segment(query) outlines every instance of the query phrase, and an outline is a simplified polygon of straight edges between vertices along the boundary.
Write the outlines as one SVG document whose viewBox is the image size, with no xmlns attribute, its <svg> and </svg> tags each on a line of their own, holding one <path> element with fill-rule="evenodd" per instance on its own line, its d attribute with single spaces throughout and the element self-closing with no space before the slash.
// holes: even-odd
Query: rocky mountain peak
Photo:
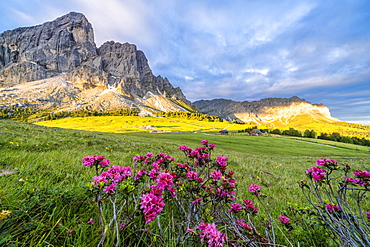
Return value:
<svg viewBox="0 0 370 247">
<path fill-rule="evenodd" d="M 288 98 L 267 98 L 256 101 L 249 102 L 247 101 L 239 102 L 231 100 L 220 99 L 210 100 L 204 100 L 193 102 L 194 105 L 199 108 L 200 112 L 206 114 L 218 116 L 230 120 L 236 120 L 244 122 L 252 122 L 257 124 L 262 123 L 267 124 L 267 123 L 271 124 L 276 121 L 285 124 L 291 119 L 293 119 L 297 116 L 303 115 L 307 115 L 314 119 L 319 118 L 325 121 L 338 121 L 338 119 L 332 117 L 328 108 L 320 104 L 312 104 L 309 102 L 296 96 Z"/>
<path fill-rule="evenodd" d="M 186 104 L 190 104 L 179 88 L 174 88 L 167 79 L 160 76 L 154 76 L 144 53 L 133 44 L 110 41 L 106 42 L 97 48 L 94 41 L 94 34 L 92 26 L 84 15 L 80 13 L 72 12 L 53 20 L 37 26 L 13 29 L 0 34 L 0 87 L 7 87 L 7 92 L 12 91 L 11 87 L 16 88 L 18 84 L 46 80 L 42 83 L 45 87 L 56 84 L 47 81 L 55 76 L 74 85 L 67 90 L 72 90 L 70 95 L 77 95 L 71 99 L 79 98 L 81 102 L 64 102 L 63 106 L 70 104 L 74 105 L 79 104 L 87 108 L 92 99 L 95 103 L 93 107 L 103 110 L 105 106 L 110 108 L 131 107 L 144 108 L 146 104 L 145 97 L 149 92 L 154 95 L 160 95 L 171 100 L 165 104 L 154 104 L 152 101 L 149 105 L 163 105 L 176 104 L 175 100 L 181 100 Z M 101 90 L 110 89 L 112 92 L 104 96 L 104 104 L 98 106 L 96 102 L 103 102 L 96 99 L 100 97 Z M 119 95 L 113 101 L 123 103 L 107 104 L 108 95 Z M 10 99 L 13 104 L 17 97 L 12 97 L 3 97 L 3 105 L 10 103 L 6 99 Z M 92 97 L 90 101 L 82 100 L 78 95 L 85 95 L 87 97 Z M 43 104 L 39 101 L 36 105 L 40 106 L 53 105 L 57 108 L 57 104 Z M 152 97 L 151 101 L 163 99 L 163 97 Z M 12 95 L 22 95 L 22 91 L 18 91 Z M 25 101 L 35 101 L 35 99 L 30 100 L 20 96 Z M 90 92 L 81 94 L 86 90 Z M 43 103 L 48 101 L 44 98 Z M 58 96 L 54 95 L 53 100 Z"/>
</svg>

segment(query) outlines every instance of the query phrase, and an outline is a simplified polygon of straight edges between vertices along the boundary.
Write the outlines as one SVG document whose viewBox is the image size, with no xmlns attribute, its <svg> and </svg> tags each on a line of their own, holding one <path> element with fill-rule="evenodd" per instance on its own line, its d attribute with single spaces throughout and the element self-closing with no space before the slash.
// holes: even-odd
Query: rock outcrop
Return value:
<svg viewBox="0 0 370 247">
<path fill-rule="evenodd" d="M 192 103 L 199 109 L 201 113 L 218 116 L 228 120 L 235 120 L 258 124 L 267 124 L 272 125 L 287 124 L 293 120 L 296 116 L 307 116 L 318 121 L 340 121 L 333 117 L 332 117 L 328 108 L 321 104 L 312 104 L 301 98 L 294 96 L 290 98 L 268 98 L 257 101 L 249 102 L 248 101 L 238 102 L 231 100 L 222 99 L 206 100 L 201 100 Z"/>
<path fill-rule="evenodd" d="M 96 47 L 94 40 L 94 35 L 92 26 L 84 15 L 80 13 L 72 12 L 52 21 L 32 27 L 17 28 L 0 34 L 0 85 L 1 105 L 19 104 L 20 100 L 36 107 L 48 108 L 53 107 L 58 108 L 62 107 L 71 108 L 82 107 L 94 109 L 107 110 L 112 108 L 133 107 L 139 108 L 144 112 L 152 112 L 156 110 L 162 110 L 166 111 L 176 109 L 182 111 L 188 111 L 184 108 L 175 102 L 180 101 L 188 105 L 192 104 L 185 97 L 180 88 L 174 88 L 167 79 L 160 76 L 154 76 L 149 66 L 148 61 L 143 52 L 137 49 L 135 45 L 126 43 L 122 44 L 117 42 L 111 41 L 104 43 L 100 48 Z M 57 92 L 51 97 L 44 95 L 42 100 L 37 100 L 40 95 L 34 87 L 42 84 L 44 88 L 51 84 L 55 92 L 66 91 L 59 97 Z M 69 87 L 62 86 L 60 90 L 54 87 L 67 83 Z M 69 94 L 70 103 L 65 99 L 65 94 Z M 152 108 L 156 105 L 160 105 L 161 109 Z M 159 99 L 166 102 L 152 102 Z M 111 92 L 102 94 L 105 89 Z M 147 97 L 148 93 L 154 97 Z M 112 96 L 110 104 L 110 99 L 108 95 Z M 145 100 L 150 98 L 150 102 Z M 148 111 L 148 107 L 153 109 Z"/>
</svg>

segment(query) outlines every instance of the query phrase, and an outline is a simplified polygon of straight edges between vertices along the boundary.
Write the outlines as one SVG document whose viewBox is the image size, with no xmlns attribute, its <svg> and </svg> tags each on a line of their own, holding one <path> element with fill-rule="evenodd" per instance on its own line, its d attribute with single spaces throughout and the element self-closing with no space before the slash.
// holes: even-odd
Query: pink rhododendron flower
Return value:
<svg viewBox="0 0 370 247">
<path fill-rule="evenodd" d="M 222 156 L 218 156 L 216 159 L 216 162 L 218 166 L 221 169 L 219 170 L 225 171 L 226 169 L 227 163 L 226 163 L 228 159 L 227 158 Z"/>
<path fill-rule="evenodd" d="M 186 175 L 186 177 L 190 180 L 194 180 L 198 179 L 199 176 L 198 173 L 197 173 L 193 171 L 189 171 Z"/>
<path fill-rule="evenodd" d="M 134 178 L 134 180 L 136 180 L 143 176 L 144 174 L 148 174 L 147 173 L 145 169 L 140 169 L 137 174 Z"/>
<path fill-rule="evenodd" d="M 254 193 L 261 191 L 260 190 L 260 186 L 256 184 L 251 184 L 249 188 L 248 189 L 249 192 Z"/>
<path fill-rule="evenodd" d="M 83 165 L 86 167 L 94 165 L 97 166 L 99 164 L 103 167 L 107 166 L 111 162 L 108 160 L 104 160 L 107 158 L 103 156 L 93 155 L 88 155 L 90 156 L 85 156 L 82 160 Z"/>
<path fill-rule="evenodd" d="M 210 177 L 212 177 L 214 181 L 216 181 L 222 178 L 222 174 L 221 171 L 217 170 L 213 170 L 215 171 L 211 172 Z"/>
<path fill-rule="evenodd" d="M 230 203 L 230 205 L 231 209 L 227 210 L 230 212 L 234 212 L 235 213 L 243 209 L 243 207 L 238 203 Z"/>
<path fill-rule="evenodd" d="M 208 146 L 209 149 L 213 149 L 217 147 L 216 146 L 214 143 L 210 143 Z"/>
<path fill-rule="evenodd" d="M 370 178 L 370 172 L 367 172 L 365 169 L 364 171 L 356 170 L 354 173 L 355 176 L 362 178 Z"/>
<path fill-rule="evenodd" d="M 339 206 L 330 204 L 326 204 L 325 206 L 329 213 L 330 212 L 340 212 L 341 210 L 341 208 Z"/>
<path fill-rule="evenodd" d="M 105 187 L 105 188 L 102 190 L 106 192 L 106 194 L 112 193 L 116 193 L 116 191 L 117 187 L 116 189 L 117 184 L 115 183 L 114 183 L 110 184 L 111 185 Z"/>
<path fill-rule="evenodd" d="M 287 216 L 279 215 L 279 221 L 284 224 L 286 224 L 290 223 L 290 220 Z"/>
<path fill-rule="evenodd" d="M 344 181 L 348 183 L 351 183 L 356 184 L 360 183 L 361 180 L 357 178 L 345 177 L 344 176 Z"/>
<path fill-rule="evenodd" d="M 156 192 L 152 193 L 152 190 L 151 192 L 140 197 L 141 201 L 143 202 L 140 202 L 141 207 L 139 208 L 143 209 L 144 218 L 146 222 L 146 224 L 150 224 L 150 222 L 154 220 L 156 216 L 160 214 L 160 213 L 163 209 L 165 205 L 165 204 L 162 197 L 157 195 Z"/>
<path fill-rule="evenodd" d="M 249 213 L 257 213 L 258 211 L 258 209 L 256 208 L 251 200 L 243 200 L 243 201 L 245 205 L 245 210 Z"/>
<path fill-rule="evenodd" d="M 370 211 L 368 212 L 364 212 L 369 220 L 370 218 Z"/>
<path fill-rule="evenodd" d="M 174 176 L 173 175 L 169 173 L 164 172 L 159 174 L 156 180 L 157 184 L 157 188 L 161 190 L 165 190 L 166 189 L 170 190 L 171 189 L 173 184 L 174 184 L 173 181 Z"/>
<path fill-rule="evenodd" d="M 207 244 L 208 242 L 208 247 L 221 247 L 226 240 L 227 239 L 226 234 L 221 232 L 217 230 L 217 227 L 215 223 L 210 224 L 208 223 L 201 222 L 199 226 L 199 228 L 201 231 L 200 235 L 201 241 L 205 241 L 205 239 L 208 239 Z"/>
<path fill-rule="evenodd" d="M 192 204 L 200 202 L 202 199 L 203 201 L 203 199 L 197 196 L 196 195 L 196 200 L 195 200 L 190 203 L 194 203 Z"/>
<path fill-rule="evenodd" d="M 319 181 L 324 180 L 324 179 L 326 175 L 327 171 L 326 169 L 322 169 L 318 167 L 311 167 L 310 169 L 306 169 L 306 173 L 309 177 L 313 178 L 314 181 Z"/>
<path fill-rule="evenodd" d="M 193 150 L 189 147 L 185 145 L 181 145 L 178 147 L 182 152 L 186 152 L 187 153 L 192 151 Z"/>
<path fill-rule="evenodd" d="M 237 220 L 237 223 L 241 226 L 247 231 L 251 231 L 253 228 L 247 223 L 243 221 L 245 220 Z"/>
<path fill-rule="evenodd" d="M 334 160 L 330 159 L 319 159 L 316 161 L 316 165 L 319 166 L 324 166 L 331 163 L 336 165 L 337 163 L 338 165 L 338 162 Z"/>
<path fill-rule="evenodd" d="M 202 140 L 201 143 L 203 145 L 207 145 L 208 144 L 208 140 Z"/>
</svg>

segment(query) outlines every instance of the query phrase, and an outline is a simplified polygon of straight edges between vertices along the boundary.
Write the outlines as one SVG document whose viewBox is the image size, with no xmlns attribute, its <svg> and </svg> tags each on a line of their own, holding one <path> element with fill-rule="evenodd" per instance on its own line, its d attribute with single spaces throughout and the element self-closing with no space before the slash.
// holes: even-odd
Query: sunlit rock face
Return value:
<svg viewBox="0 0 370 247">
<path fill-rule="evenodd" d="M 145 54 L 132 44 L 110 41 L 105 43 L 99 48 L 95 45 L 93 29 L 84 14 L 72 12 L 52 21 L 36 26 L 19 28 L 1 33 L 0 38 L 0 97 L 0 105 L 6 106 L 14 104 L 23 105 L 30 105 L 43 108 L 58 108 L 62 107 L 107 110 L 114 108 L 130 108 L 134 107 L 148 113 L 158 110 L 170 111 L 175 109 L 181 111 L 188 111 L 174 102 L 180 101 L 187 105 L 191 105 L 179 87 L 175 89 L 167 79 L 160 76 L 154 76 L 150 68 Z M 161 109 L 155 109 L 156 104 Z M 147 98 L 148 93 L 153 96 Z"/>
<path fill-rule="evenodd" d="M 230 100 L 221 99 L 209 100 L 204 100 L 193 102 L 193 104 L 199 108 L 200 112 L 206 114 L 215 115 L 230 120 L 236 120 L 244 122 L 252 122 L 258 124 L 262 123 L 281 124 L 288 124 L 292 121 L 295 121 L 298 116 L 302 118 L 302 116 L 318 121 L 340 121 L 337 119 L 332 117 L 328 108 L 320 104 L 312 104 L 295 96 L 290 98 L 269 98 L 251 102 L 246 101 L 242 102 L 238 102 Z"/>
</svg>

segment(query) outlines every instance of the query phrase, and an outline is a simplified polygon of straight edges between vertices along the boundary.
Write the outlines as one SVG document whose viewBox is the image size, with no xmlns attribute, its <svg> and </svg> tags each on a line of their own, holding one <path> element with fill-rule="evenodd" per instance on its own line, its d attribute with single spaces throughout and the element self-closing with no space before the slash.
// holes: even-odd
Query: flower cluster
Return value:
<svg viewBox="0 0 370 247">
<path fill-rule="evenodd" d="M 341 212 L 341 208 L 339 206 L 330 204 L 326 204 L 325 207 L 327 211 L 331 213 L 336 212 L 338 213 Z"/>
<path fill-rule="evenodd" d="M 102 156 L 94 155 L 88 155 L 90 156 L 85 156 L 82 160 L 82 162 L 85 167 L 94 166 L 99 166 L 99 165 L 103 168 L 108 166 L 110 164 L 110 160 L 107 160 L 106 157 Z"/>
<path fill-rule="evenodd" d="M 279 215 L 279 219 L 280 223 L 287 224 L 291 223 L 290 222 L 290 219 L 286 216 L 282 215 Z"/>
<path fill-rule="evenodd" d="M 132 175 L 132 171 L 130 166 L 120 167 L 122 166 L 113 166 L 109 168 L 107 172 L 104 172 L 97 176 L 93 177 L 94 182 L 92 183 L 93 187 L 98 187 L 102 185 L 105 186 L 103 190 L 107 194 L 117 193 L 117 184 Z"/>
<path fill-rule="evenodd" d="M 139 208 L 143 209 L 144 218 L 146 222 L 146 224 L 150 224 L 150 222 L 154 220 L 156 216 L 160 214 L 163 209 L 165 205 L 165 204 L 162 197 L 162 192 L 154 188 L 152 188 L 152 189 L 149 193 L 142 196 L 139 198 L 143 201 L 140 202 L 141 207 Z"/>
<path fill-rule="evenodd" d="M 370 211 L 366 212 L 363 212 L 367 215 L 366 216 L 370 221 Z"/>
<path fill-rule="evenodd" d="M 326 169 L 322 169 L 318 167 L 313 167 L 311 168 L 306 170 L 306 172 L 307 176 L 315 181 L 320 181 L 324 180 L 327 174 L 327 170 Z"/>
<path fill-rule="evenodd" d="M 150 225 L 167 207 L 185 214 L 184 216 L 179 215 L 179 219 L 188 220 L 187 227 L 195 227 L 191 231 L 199 236 L 201 241 L 207 241 L 208 246 L 222 246 L 226 241 L 227 235 L 217 229 L 216 224 L 227 224 L 232 220 L 230 231 L 236 231 L 229 236 L 236 237 L 243 228 L 250 235 L 255 234 L 259 235 L 253 226 L 241 219 L 249 214 L 254 214 L 259 211 L 251 200 L 245 200 L 241 203 L 236 202 L 236 181 L 233 171 L 227 169 L 227 158 L 222 156 L 212 159 L 211 154 L 216 145 L 202 139 L 203 146 L 192 149 L 184 144 L 178 147 L 185 155 L 187 163 L 175 163 L 173 157 L 164 153 L 140 155 L 133 157 L 134 166 L 112 166 L 105 172 L 99 173 L 97 168 L 97 175 L 93 177 L 92 191 L 101 193 L 95 199 L 101 203 L 122 203 L 121 205 L 131 205 L 131 209 L 138 210 L 131 213 L 123 219 L 124 211 L 117 211 L 117 227 L 125 221 L 125 227 L 119 227 L 127 231 L 127 227 L 139 217 L 139 223 L 144 219 L 146 225 Z M 103 156 L 91 155 L 82 160 L 85 167 L 94 165 L 98 168 L 106 168 L 110 162 Z M 248 190 L 255 195 L 259 196 L 260 186 L 253 183 Z M 213 219 L 215 223 L 204 223 L 199 221 Z M 137 197 L 128 195 L 134 191 Z M 94 224 L 94 220 L 90 219 L 88 224 Z M 117 199 L 125 199 L 124 204 Z M 105 200 L 108 196 L 109 200 Z"/>
<path fill-rule="evenodd" d="M 258 209 L 256 208 L 251 200 L 243 200 L 245 208 L 245 209 L 247 212 L 248 213 L 257 213 L 258 211 Z"/>
<path fill-rule="evenodd" d="M 345 177 L 344 176 L 344 180 L 347 184 L 348 183 L 361 186 L 366 186 L 366 187 L 370 186 L 370 172 L 366 171 L 367 170 L 359 171 L 361 170 L 356 170 L 354 173 L 354 174 L 356 177 L 357 178 Z"/>
<path fill-rule="evenodd" d="M 251 226 L 243 220 L 237 220 L 237 224 L 244 228 L 246 231 L 251 231 L 253 229 L 252 226 Z"/>
<path fill-rule="evenodd" d="M 332 165 L 337 166 L 338 164 L 338 162 L 334 160 L 330 159 L 319 159 L 316 161 L 316 165 L 319 166 L 325 166 L 329 167 L 330 166 L 334 166 Z"/>
<path fill-rule="evenodd" d="M 249 188 L 248 187 L 248 191 L 258 196 L 260 194 L 258 193 L 260 190 L 260 186 L 256 184 L 251 184 Z"/>
<path fill-rule="evenodd" d="M 221 247 L 226 240 L 226 234 L 219 231 L 215 223 L 210 224 L 208 223 L 201 222 L 199 225 L 199 229 L 201 230 L 200 237 L 201 237 L 201 241 L 205 241 L 207 238 L 208 247 Z"/>
</svg>

